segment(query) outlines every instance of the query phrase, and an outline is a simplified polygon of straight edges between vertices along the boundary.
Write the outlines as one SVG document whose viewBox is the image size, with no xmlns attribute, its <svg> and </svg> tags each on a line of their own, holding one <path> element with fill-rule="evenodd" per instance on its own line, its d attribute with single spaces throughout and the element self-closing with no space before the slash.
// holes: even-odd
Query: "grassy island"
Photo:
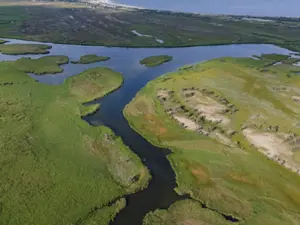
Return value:
<svg viewBox="0 0 300 225">
<path fill-rule="evenodd" d="M 87 55 L 81 56 L 79 61 L 72 61 L 73 64 L 88 64 L 98 62 L 107 61 L 111 58 L 110 57 L 104 56 L 98 56 L 94 54 L 89 54 Z"/>
<path fill-rule="evenodd" d="M 10 225 L 21 224 L 41 225 L 72 224 L 106 224 L 126 205 L 124 195 L 135 192 L 147 186 L 150 175 L 138 157 L 108 128 L 103 126 L 92 127 L 80 117 L 98 108 L 84 107 L 82 103 L 103 96 L 108 92 L 117 89 L 121 85 L 123 80 L 121 74 L 107 68 L 96 68 L 88 70 L 76 76 L 68 78 L 63 84 L 54 86 L 36 82 L 25 73 L 21 71 L 19 61 L 0 62 L 0 104 L 1 108 L 0 125 L 0 163 L 1 167 L 0 198 L 0 224 Z M 47 67 L 41 64 L 38 69 L 39 73 L 49 72 Z M 67 59 L 50 58 L 58 64 Z M 39 64 L 36 60 L 34 64 Z"/>
<path fill-rule="evenodd" d="M 13 55 L 18 55 L 37 54 L 45 54 L 49 53 L 49 49 L 51 49 L 51 46 L 42 44 L 5 44 L 0 44 L 0 51 L 2 54 Z"/>
<path fill-rule="evenodd" d="M 37 75 L 50 74 L 60 73 L 64 71 L 63 70 L 60 66 L 61 65 L 66 64 L 69 62 L 69 58 L 66 56 L 46 56 L 38 59 L 24 58 L 23 58 L 16 60 L 14 64 L 18 70 L 29 73 L 32 73 Z"/>
<path fill-rule="evenodd" d="M 170 61 L 174 58 L 172 56 L 164 55 L 159 55 L 157 56 L 153 56 L 147 57 L 141 60 L 140 63 L 141 64 L 147 67 L 155 67 Z"/>
<path fill-rule="evenodd" d="M 144 225 L 169 224 L 196 224 L 207 224 L 212 225 L 227 224 L 223 217 L 247 225 L 255 224 L 259 225 L 272 224 L 281 225 L 300 224 L 299 210 L 300 206 L 300 130 L 300 79 L 299 74 L 300 68 L 291 64 L 277 63 L 290 58 L 283 55 L 262 55 L 259 60 L 248 58 L 222 58 L 184 67 L 177 71 L 160 77 L 148 83 L 124 110 L 124 114 L 133 128 L 153 144 L 171 149 L 173 154 L 167 155 L 176 174 L 177 186 L 176 191 L 180 194 L 188 194 L 192 199 L 188 201 L 178 202 L 166 210 L 157 210 L 148 214 L 144 221 Z"/>
</svg>

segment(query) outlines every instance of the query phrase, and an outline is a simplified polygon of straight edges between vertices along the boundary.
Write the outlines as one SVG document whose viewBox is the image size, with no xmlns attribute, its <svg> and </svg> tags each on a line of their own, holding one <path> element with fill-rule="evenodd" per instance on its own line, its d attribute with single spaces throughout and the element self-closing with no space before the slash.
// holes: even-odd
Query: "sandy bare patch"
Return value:
<svg viewBox="0 0 300 225">
<path fill-rule="evenodd" d="M 252 129 L 246 129 L 242 131 L 244 132 L 243 133 L 248 140 L 250 142 L 256 147 L 262 149 L 267 152 L 268 155 L 273 156 L 280 154 L 290 156 L 293 154 L 290 151 L 288 144 L 284 143 L 284 139 L 275 134 L 263 132 L 259 132 Z"/>
<path fill-rule="evenodd" d="M 232 145 L 232 141 L 227 137 L 223 134 L 222 134 L 219 132 L 214 132 L 209 135 L 209 136 L 216 139 L 223 144 L 231 146 L 229 145 Z"/>
<path fill-rule="evenodd" d="M 296 102 L 300 102 L 300 96 L 292 96 L 292 100 Z"/>
<path fill-rule="evenodd" d="M 182 124 L 182 126 L 188 130 L 197 131 L 199 129 L 199 125 L 193 121 L 185 117 L 181 116 L 174 115 L 173 117 L 181 124 Z"/>
<path fill-rule="evenodd" d="M 186 97 L 186 103 L 191 107 L 197 110 L 200 114 L 202 116 L 208 121 L 216 123 L 220 123 L 224 125 L 226 125 L 230 122 L 229 118 L 223 115 L 227 108 L 225 105 L 223 105 L 212 98 L 203 94 L 197 91 L 192 95 L 191 96 L 189 92 L 185 92 L 184 94 L 189 97 Z"/>
<path fill-rule="evenodd" d="M 164 89 L 160 89 L 159 91 L 158 89 L 157 96 L 159 98 L 163 98 L 168 99 L 169 97 L 169 91 Z"/>
<path fill-rule="evenodd" d="M 288 135 L 284 134 L 262 132 L 252 129 L 248 129 L 248 128 L 243 130 L 244 135 L 250 143 L 251 143 L 263 153 L 269 157 L 269 158 L 294 171 L 300 174 L 300 165 L 296 163 L 293 159 L 293 155 L 294 155 L 292 146 L 286 141 L 286 139 Z"/>
</svg>

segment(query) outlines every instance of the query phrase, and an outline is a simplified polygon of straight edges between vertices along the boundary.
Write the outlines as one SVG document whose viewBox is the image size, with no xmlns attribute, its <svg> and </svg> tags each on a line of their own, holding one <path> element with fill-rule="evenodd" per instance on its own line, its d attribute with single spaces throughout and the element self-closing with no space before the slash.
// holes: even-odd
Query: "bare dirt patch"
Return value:
<svg viewBox="0 0 300 225">
<path fill-rule="evenodd" d="M 298 102 L 299 104 L 300 100 L 300 96 L 292 96 L 292 100 L 295 102 Z"/>
<path fill-rule="evenodd" d="M 181 125 L 182 123 L 182 127 L 186 128 L 188 130 L 196 131 L 201 127 L 198 124 L 191 120 L 187 118 L 182 116 L 178 116 L 174 115 L 173 118 L 177 120 Z"/>
<path fill-rule="evenodd" d="M 287 134 L 275 133 L 262 132 L 252 129 L 247 128 L 242 131 L 247 140 L 257 148 L 271 159 L 292 170 L 300 174 L 300 167 L 293 159 L 294 152 L 293 151 L 293 146 L 289 143 Z"/>
<path fill-rule="evenodd" d="M 225 125 L 229 123 L 230 122 L 229 118 L 223 115 L 227 110 L 227 106 L 224 105 L 220 103 L 208 95 L 212 95 L 213 93 L 208 92 L 207 94 L 204 94 L 199 91 L 184 90 L 183 93 L 185 97 L 186 101 L 186 103 L 189 107 L 193 108 L 199 112 L 201 116 L 205 117 L 206 120 L 211 122 L 224 124 Z"/>
</svg>

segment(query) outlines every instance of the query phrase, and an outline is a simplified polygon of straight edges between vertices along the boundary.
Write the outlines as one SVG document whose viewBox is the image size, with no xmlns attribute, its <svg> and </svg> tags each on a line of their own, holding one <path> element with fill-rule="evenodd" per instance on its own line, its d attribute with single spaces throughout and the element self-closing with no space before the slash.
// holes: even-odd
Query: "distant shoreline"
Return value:
<svg viewBox="0 0 300 225">
<path fill-rule="evenodd" d="M 113 1 L 109 0 L 82 0 L 83 3 L 86 3 L 94 5 L 103 5 L 103 6 L 115 8 L 116 7 L 130 8 L 137 9 L 145 9 L 145 8 L 137 6 L 124 4 L 117 3 Z"/>
</svg>

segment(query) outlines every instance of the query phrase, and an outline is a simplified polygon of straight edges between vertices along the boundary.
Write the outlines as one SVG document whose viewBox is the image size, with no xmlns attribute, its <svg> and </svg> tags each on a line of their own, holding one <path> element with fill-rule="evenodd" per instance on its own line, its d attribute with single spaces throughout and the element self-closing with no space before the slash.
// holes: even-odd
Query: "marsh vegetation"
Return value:
<svg viewBox="0 0 300 225">
<path fill-rule="evenodd" d="M 270 43 L 282 46 L 299 52 L 300 21 L 296 18 L 258 18 L 245 20 L 245 16 L 204 15 L 184 13 L 176 13 L 164 11 L 132 9 L 129 10 L 121 7 L 109 8 L 101 6 L 93 7 L 79 3 L 58 2 L 28 1 L 1 1 L 0 8 L 0 36 L 8 38 L 23 39 L 47 42 L 74 44 L 104 45 L 109 46 L 154 47 L 163 47 L 209 45 L 229 44 L 236 43 Z M 148 36 L 139 36 L 133 33 L 133 30 L 141 34 L 147 34 Z M 149 35 L 156 38 L 149 38 Z"/>
<path fill-rule="evenodd" d="M 88 64 L 98 62 L 106 61 L 110 59 L 110 57 L 104 56 L 98 56 L 94 54 L 90 54 L 82 56 L 81 56 L 79 60 L 77 61 L 72 61 L 73 64 Z"/>
<path fill-rule="evenodd" d="M 3 44 L 4 42 L 1 44 L 0 45 L 0 52 L 3 54 L 14 55 L 18 55 L 37 54 L 45 54 L 49 53 L 49 49 L 52 47 L 48 45 L 38 44 Z"/>
<path fill-rule="evenodd" d="M 104 96 L 108 92 L 121 86 L 123 79 L 121 74 L 110 69 L 101 67 L 90 69 L 66 80 L 63 84 L 54 86 L 36 82 L 24 72 L 36 71 L 40 74 L 53 72 L 52 67 L 56 63 L 55 68 L 59 68 L 59 64 L 67 62 L 68 58 L 61 56 L 48 56 L 37 60 L 23 59 L 7 62 L 0 62 L 0 75 L 1 90 L 0 94 L 1 116 L 0 130 L 1 134 L 0 159 L 1 170 L 0 197 L 1 207 L 0 224 L 12 225 L 19 224 L 107 224 L 125 205 L 125 201 L 122 197 L 146 187 L 150 176 L 140 159 L 125 146 L 120 137 L 115 136 L 109 128 L 103 126 L 93 127 L 80 118 L 84 115 L 91 112 L 99 107 L 85 107 L 82 103 Z"/>
<path fill-rule="evenodd" d="M 50 74 L 54 74 L 63 72 L 63 70 L 60 66 L 69 62 L 69 58 L 66 56 L 47 56 L 37 59 L 26 58 L 24 57 L 17 60 L 14 63 L 17 69 L 23 72 L 36 74 L 37 75 Z"/>
<path fill-rule="evenodd" d="M 147 67 L 155 67 L 163 64 L 168 62 L 172 60 L 173 58 L 172 56 L 164 55 L 160 55 L 156 56 L 153 56 L 147 57 L 141 60 L 140 63 L 141 64 Z"/>
<path fill-rule="evenodd" d="M 167 74 L 148 83 L 125 108 L 124 113 L 130 124 L 134 129 L 155 145 L 171 149 L 172 153 L 168 157 L 176 174 L 177 186 L 176 190 L 179 195 L 188 194 L 191 198 L 190 202 L 177 202 L 167 210 L 158 210 L 148 214 L 144 220 L 144 224 L 176 224 L 175 220 L 180 224 L 197 224 L 201 223 L 214 224 L 227 224 L 217 216 L 206 216 L 215 212 L 221 215 L 235 220 L 243 224 L 264 224 L 272 222 L 272 224 L 300 224 L 299 212 L 300 202 L 300 193 L 297 187 L 300 185 L 300 165 L 299 156 L 300 142 L 299 123 L 300 79 L 297 73 L 300 69 L 292 64 L 275 64 L 284 60 L 289 60 L 290 56 L 275 55 L 261 55 L 259 60 L 248 58 L 223 58 L 183 67 L 176 72 Z"/>
</svg>

